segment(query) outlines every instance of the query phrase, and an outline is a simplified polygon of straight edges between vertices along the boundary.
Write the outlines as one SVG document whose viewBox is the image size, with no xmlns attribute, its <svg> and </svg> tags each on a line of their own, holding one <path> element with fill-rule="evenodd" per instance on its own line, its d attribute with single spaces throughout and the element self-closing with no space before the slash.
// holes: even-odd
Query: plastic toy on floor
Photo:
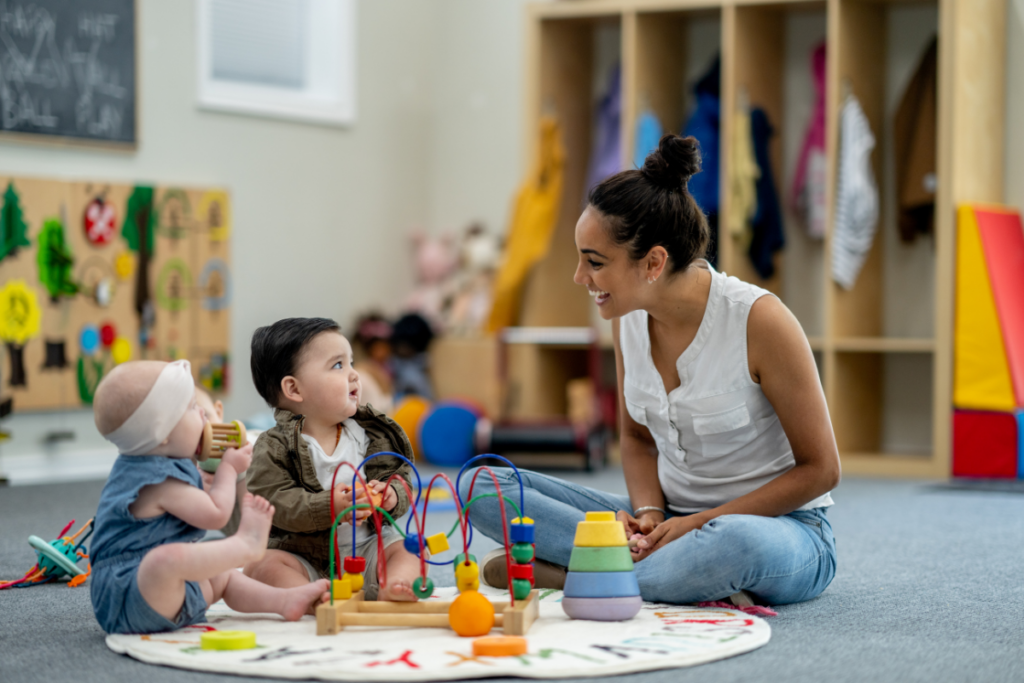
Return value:
<svg viewBox="0 0 1024 683">
<path fill-rule="evenodd" d="M 520 476 L 512 464 L 500 456 L 482 455 L 471 459 L 461 468 L 455 484 L 443 473 L 434 475 L 424 492 L 418 471 L 412 463 L 397 453 L 379 453 L 365 459 L 354 471 L 352 489 L 368 487 L 359 470 L 371 459 L 380 455 L 398 456 L 412 467 L 417 479 L 417 495 L 404 533 L 385 510 L 373 504 L 371 520 L 378 532 L 378 577 L 381 588 L 387 586 L 387 571 L 381 527 L 385 516 L 403 536 L 406 550 L 419 557 L 421 571 L 411 587 L 419 602 L 365 601 L 362 589 L 366 562 L 364 557 L 350 556 L 340 562 L 336 533 L 339 523 L 356 508 L 371 508 L 368 504 L 353 505 L 337 513 L 332 506 L 331 553 L 329 574 L 332 579 L 331 599 L 317 607 L 317 635 L 335 634 L 348 626 L 449 627 L 462 637 L 485 636 L 495 626 L 501 626 L 506 635 L 522 636 L 529 630 L 539 613 L 539 600 L 533 587 L 534 521 L 524 515 L 524 496 L 521 479 L 519 505 L 502 494 L 497 479 L 488 467 L 482 467 L 475 473 L 469 489 L 469 500 L 464 503 L 458 493 L 458 483 L 466 469 L 478 459 L 491 458 L 502 460 Z M 480 571 L 475 557 L 469 553 L 472 534 L 468 511 L 476 501 L 495 496 L 514 507 L 518 515 L 507 524 L 504 505 L 500 505 L 508 567 L 510 601 L 493 603 L 478 592 Z M 425 537 L 427 503 L 419 510 L 421 493 L 429 502 L 432 488 L 439 478 L 446 483 L 454 496 L 458 519 L 449 532 Z M 453 601 L 428 601 L 435 588 L 427 572 L 427 565 L 453 564 L 459 595 Z M 461 529 L 462 551 L 453 560 L 438 562 L 426 558 L 449 550 L 448 538 Z M 497 492 L 472 496 L 476 477 L 483 471 L 492 477 Z M 405 480 L 395 474 L 385 484 L 397 481 L 412 495 Z M 340 469 L 351 464 L 344 462 L 334 471 L 335 481 Z M 340 573 L 335 570 L 340 565 L 344 571 Z M 415 533 L 409 530 L 414 523 Z"/>
<path fill-rule="evenodd" d="M 578 523 L 564 589 L 563 608 L 569 618 L 600 621 L 621 621 L 632 619 L 640 610 L 643 604 L 623 524 L 616 520 L 615 513 L 610 512 L 587 512 L 584 521 Z"/>
<path fill-rule="evenodd" d="M 0 589 L 31 586 L 54 581 L 64 576 L 72 577 L 67 585 L 74 587 L 81 585 L 91 573 L 91 566 L 87 565 L 87 569 L 83 571 L 77 563 L 84 559 L 88 561 L 88 554 L 84 544 L 94 529 L 91 519 L 71 536 L 64 536 L 73 525 L 75 520 L 71 520 L 58 535 L 56 540 L 48 542 L 34 535 L 29 537 L 28 541 L 37 554 L 38 562 L 22 578 L 14 581 L 0 583 Z"/>
</svg>

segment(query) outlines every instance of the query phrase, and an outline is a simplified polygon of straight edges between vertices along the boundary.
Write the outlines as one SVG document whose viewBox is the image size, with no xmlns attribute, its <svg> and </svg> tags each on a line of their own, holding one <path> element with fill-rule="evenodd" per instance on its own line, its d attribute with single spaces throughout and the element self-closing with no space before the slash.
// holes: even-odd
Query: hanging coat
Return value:
<svg viewBox="0 0 1024 683">
<path fill-rule="evenodd" d="M 487 329 L 492 332 L 517 323 L 522 287 L 529 269 L 547 254 L 558 216 L 562 194 L 565 151 L 562 143 L 559 125 L 553 118 L 546 117 L 541 120 L 537 163 L 517 195 L 508 235 L 504 258 L 495 277 L 493 303 Z"/>
<path fill-rule="evenodd" d="M 823 42 L 814 51 L 812 57 L 812 74 L 816 95 L 815 102 L 793 179 L 791 198 L 792 207 L 799 220 L 803 223 L 808 234 L 819 239 L 823 238 L 827 221 L 826 193 L 827 175 L 827 162 L 825 146 L 826 72 L 826 48 Z"/>
<path fill-rule="evenodd" d="M 875 146 L 876 141 L 859 101 L 851 94 L 845 100 L 841 112 L 835 224 L 832 245 L 833 258 L 832 267 L 833 279 L 847 290 L 852 289 L 870 250 L 876 233 L 879 214 L 879 194 L 871 163 L 871 153 Z"/>
<path fill-rule="evenodd" d="M 610 73 L 606 92 L 599 102 L 595 117 L 593 142 L 586 186 L 586 192 L 607 178 L 622 170 L 620 121 L 621 123 L 621 69 L 617 64 Z"/>
<path fill-rule="evenodd" d="M 719 214 L 719 160 L 720 138 L 720 59 L 716 57 L 710 68 L 695 86 L 696 108 L 683 129 L 683 137 L 692 136 L 699 141 L 701 153 L 701 172 L 695 175 L 689 180 L 688 189 L 700 208 L 709 216 Z"/>
<path fill-rule="evenodd" d="M 765 112 L 756 107 L 751 113 L 751 127 L 755 159 L 760 172 L 756 187 L 757 201 L 757 212 L 753 219 L 753 229 L 749 251 L 749 256 L 755 269 L 762 278 L 770 279 L 775 273 L 774 254 L 785 246 L 785 239 L 779 199 L 773 176 L 769 151 L 770 142 L 774 130 Z"/>
<path fill-rule="evenodd" d="M 637 122 L 635 137 L 634 168 L 642 168 L 648 154 L 657 149 L 663 133 L 663 129 L 660 121 L 654 113 L 648 110 L 641 114 Z"/>
<path fill-rule="evenodd" d="M 937 38 L 933 38 L 925 52 L 901 100 L 895 116 L 893 133 L 894 139 L 899 232 L 903 241 L 912 242 L 918 233 L 929 233 L 932 228 L 936 187 L 937 94 Z"/>
<path fill-rule="evenodd" d="M 738 107 L 735 113 L 730 150 L 730 163 L 728 167 L 729 210 L 727 216 L 729 234 L 735 238 L 739 238 L 744 248 L 751 243 L 752 221 L 757 212 L 757 182 L 761 174 L 755 155 L 751 123 L 751 113 L 749 107 Z"/>
</svg>

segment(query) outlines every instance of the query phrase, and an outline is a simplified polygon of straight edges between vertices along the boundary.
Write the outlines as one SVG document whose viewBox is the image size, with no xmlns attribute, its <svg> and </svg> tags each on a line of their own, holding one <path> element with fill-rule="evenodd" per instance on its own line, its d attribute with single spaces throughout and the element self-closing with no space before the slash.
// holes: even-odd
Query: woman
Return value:
<svg viewBox="0 0 1024 683">
<path fill-rule="evenodd" d="M 639 170 L 623 171 L 595 186 L 574 231 L 580 261 L 574 279 L 594 296 L 602 318 L 612 319 L 619 391 L 621 454 L 629 497 L 607 494 L 532 472 L 523 472 L 527 512 L 536 522 L 537 586 L 561 587 L 572 548 L 575 526 L 589 510 L 615 510 L 630 537 L 638 539 L 633 555 L 643 599 L 680 604 L 727 598 L 744 590 L 766 604 L 787 604 L 817 597 L 835 574 L 835 542 L 825 513 L 841 474 L 837 449 L 813 356 L 801 327 L 789 310 L 767 291 L 714 271 L 702 258 L 709 240 L 708 223 L 685 186 L 700 166 L 697 140 L 667 135 Z M 474 506 L 473 524 L 493 539 L 502 538 L 497 505 L 488 501 Z M 505 564 L 500 550 L 484 559 L 484 581 L 492 585 L 504 585 Z M 496 470 L 503 492 L 518 501 L 515 478 L 510 470 Z M 473 494 L 492 490 L 489 476 L 482 472 Z M 463 495 L 472 477 L 463 476 Z"/>
</svg>

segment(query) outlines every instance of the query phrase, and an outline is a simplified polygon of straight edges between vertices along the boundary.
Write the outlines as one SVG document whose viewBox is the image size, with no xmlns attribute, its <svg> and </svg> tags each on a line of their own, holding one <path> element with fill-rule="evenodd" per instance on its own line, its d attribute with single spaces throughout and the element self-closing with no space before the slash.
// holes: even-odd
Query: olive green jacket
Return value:
<svg viewBox="0 0 1024 683">
<path fill-rule="evenodd" d="M 329 562 L 330 531 L 333 521 L 330 514 L 331 492 L 325 491 L 318 480 L 307 443 L 301 435 L 305 417 L 278 408 L 275 412 L 276 426 L 260 434 L 255 444 L 247 481 L 248 490 L 267 499 L 276 508 L 267 548 L 284 550 L 301 556 L 309 561 L 325 578 L 328 574 Z M 369 406 L 359 407 L 354 419 L 365 430 L 368 441 L 367 455 L 387 451 L 396 452 L 413 461 L 412 447 L 406 435 L 394 421 Z M 395 457 L 385 455 L 372 460 L 364 466 L 365 480 L 385 481 L 396 472 L 411 485 L 412 467 Z M 396 520 L 408 511 L 410 502 L 406 489 L 397 482 L 391 482 L 397 497 L 396 507 L 390 513 Z M 346 468 L 338 474 L 338 483 L 351 482 L 351 470 Z"/>
</svg>

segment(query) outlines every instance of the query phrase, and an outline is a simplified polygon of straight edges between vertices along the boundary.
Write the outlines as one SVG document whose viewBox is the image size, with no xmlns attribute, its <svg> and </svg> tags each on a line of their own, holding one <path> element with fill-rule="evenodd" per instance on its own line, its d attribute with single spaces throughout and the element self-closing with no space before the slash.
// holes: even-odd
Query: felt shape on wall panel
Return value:
<svg viewBox="0 0 1024 683">
<path fill-rule="evenodd" d="M 23 217 L 19 196 L 15 190 L 13 182 L 9 182 L 3 196 L 3 203 L 0 209 L 0 260 L 9 255 L 14 255 L 19 247 L 29 246 L 30 242 L 26 234 L 28 227 Z"/>
<path fill-rule="evenodd" d="M 960 408 L 1009 411 L 1016 406 L 1003 337 L 991 286 L 975 212 L 971 206 L 964 205 L 958 208 L 955 318 L 954 335 L 954 405 Z"/>
<path fill-rule="evenodd" d="M 976 207 L 974 211 L 981 237 L 988 273 L 1013 387 L 1016 406 L 1024 406 L 1024 227 L 1019 213 L 1013 209 L 987 208 Z"/>
</svg>

